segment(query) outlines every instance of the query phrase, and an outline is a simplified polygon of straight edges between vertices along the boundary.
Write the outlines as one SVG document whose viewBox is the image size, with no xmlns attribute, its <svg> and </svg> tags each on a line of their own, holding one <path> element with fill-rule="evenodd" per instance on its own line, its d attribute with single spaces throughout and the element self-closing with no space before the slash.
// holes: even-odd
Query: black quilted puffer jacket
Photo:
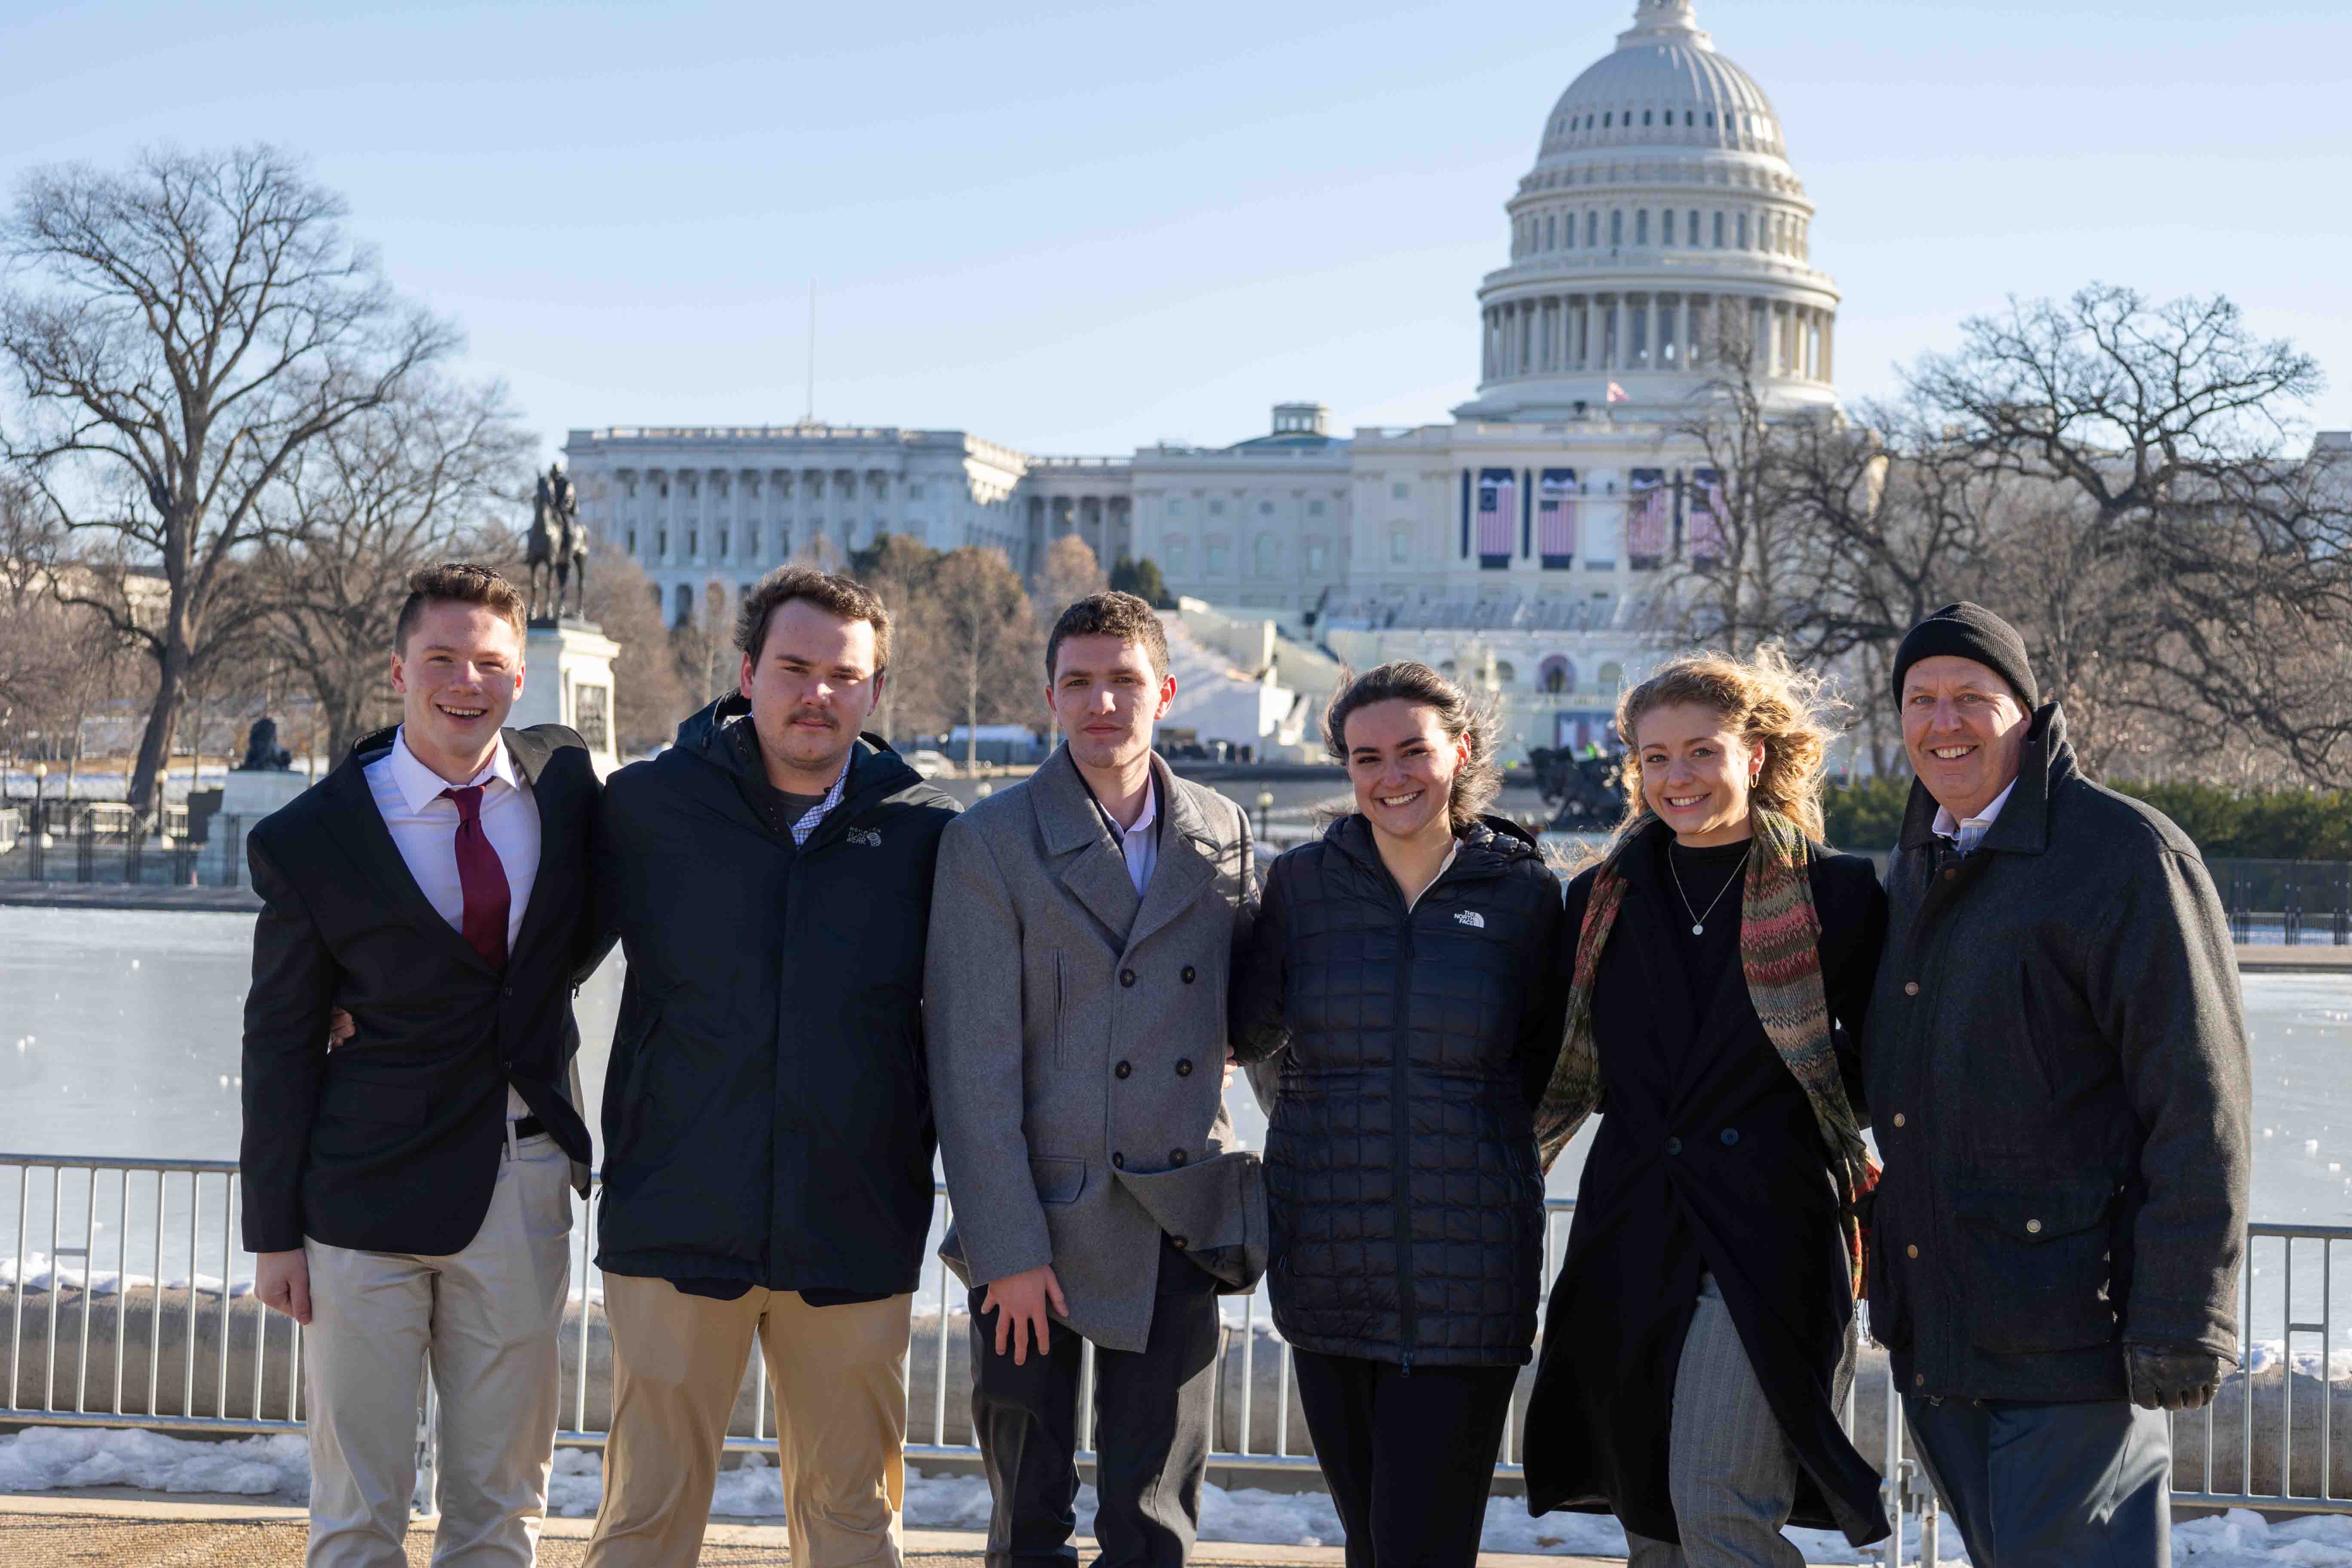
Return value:
<svg viewBox="0 0 2352 1568">
<path fill-rule="evenodd" d="M 1276 1327 L 1291 1343 L 1313 1351 L 1415 1365 L 1522 1364 L 1530 1358 L 1541 1261 L 1543 1186 L 1530 1116 L 1557 1054 L 1566 984 L 1556 972 L 1561 890 L 1531 838 L 1514 824 L 1490 817 L 1464 828 L 1454 861 L 1409 911 L 1361 816 L 1351 815 L 1273 863 L 1251 947 L 1234 980 L 1232 1038 L 1244 1063 L 1280 1055 L 1280 1084 L 1265 1156 L 1273 1248 L 1269 1278 Z"/>
</svg>

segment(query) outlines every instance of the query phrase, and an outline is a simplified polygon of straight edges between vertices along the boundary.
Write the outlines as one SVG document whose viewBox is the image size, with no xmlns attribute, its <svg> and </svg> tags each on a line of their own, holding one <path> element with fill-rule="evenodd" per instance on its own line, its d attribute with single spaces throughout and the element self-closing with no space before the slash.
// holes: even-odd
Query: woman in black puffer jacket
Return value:
<svg viewBox="0 0 2352 1568">
<path fill-rule="evenodd" d="M 1250 949 L 1234 975 L 1233 1035 L 1239 1061 L 1281 1060 L 1266 1163 L 1273 1248 L 1270 1285 L 1276 1327 L 1294 1348 L 1303 1408 L 1346 1532 L 1349 1568 L 1473 1563 L 1513 1384 L 1531 1353 L 1543 1247 L 1543 1189 L 1531 1115 L 1558 1051 L 1562 1002 L 1552 961 L 1561 913 L 1559 885 L 1525 830 L 1478 812 L 1497 790 L 1490 726 L 1458 689 L 1424 665 L 1398 662 L 1369 671 L 1332 700 L 1326 744 L 1349 771 L 1357 810 L 1273 864 Z"/>
</svg>

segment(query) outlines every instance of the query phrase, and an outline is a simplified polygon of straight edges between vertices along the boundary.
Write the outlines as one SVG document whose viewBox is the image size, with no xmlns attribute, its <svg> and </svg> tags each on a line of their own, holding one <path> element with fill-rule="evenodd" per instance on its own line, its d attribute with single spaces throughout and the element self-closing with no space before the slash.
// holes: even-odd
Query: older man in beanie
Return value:
<svg viewBox="0 0 2352 1568">
<path fill-rule="evenodd" d="M 1916 783 L 1888 874 L 1890 931 L 1867 1024 L 1864 1072 L 1885 1170 L 1873 1211 L 1870 1296 L 1874 1333 L 1888 1347 L 1916 1444 L 1980 1568 L 2168 1563 L 2169 1441 L 2165 1414 L 2210 1402 L 2237 1343 L 2236 1298 L 2247 1217 L 2249 1068 L 2234 957 L 2222 910 L 2195 845 L 2164 816 L 2081 774 L 2057 703 L 2041 705 L 2023 641 L 2005 621 L 1976 605 L 1955 604 L 1930 615 L 1905 637 L 1892 673 Z"/>
</svg>

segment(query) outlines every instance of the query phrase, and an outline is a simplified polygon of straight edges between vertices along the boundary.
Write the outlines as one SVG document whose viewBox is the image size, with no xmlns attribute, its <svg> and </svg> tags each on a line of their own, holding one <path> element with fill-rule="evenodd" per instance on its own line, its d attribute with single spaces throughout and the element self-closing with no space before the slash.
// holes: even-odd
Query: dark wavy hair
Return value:
<svg viewBox="0 0 2352 1568">
<path fill-rule="evenodd" d="M 1344 766 L 1347 760 L 1346 724 L 1350 716 L 1364 706 L 1395 700 L 1433 710 L 1448 740 L 1468 740 L 1468 756 L 1453 779 L 1449 802 L 1449 817 L 1456 828 L 1473 822 L 1496 798 L 1501 787 L 1501 773 L 1495 760 L 1497 730 L 1493 713 L 1438 671 L 1419 661 L 1392 661 L 1346 680 L 1327 709 L 1322 734 L 1328 755 Z"/>
</svg>

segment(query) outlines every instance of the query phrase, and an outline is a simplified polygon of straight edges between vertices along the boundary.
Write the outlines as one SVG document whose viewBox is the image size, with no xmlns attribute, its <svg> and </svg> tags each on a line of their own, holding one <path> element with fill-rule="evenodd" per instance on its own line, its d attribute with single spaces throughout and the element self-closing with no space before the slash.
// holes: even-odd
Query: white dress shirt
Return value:
<svg viewBox="0 0 2352 1568">
<path fill-rule="evenodd" d="M 1972 853 L 1993 825 L 2015 786 L 2013 778 L 2011 784 L 2003 789 L 1980 813 L 1963 819 L 1955 819 L 1948 809 L 1939 804 L 1931 830 L 1937 836 L 1955 838 L 1961 854 Z"/>
<path fill-rule="evenodd" d="M 1135 824 L 1121 829 L 1105 812 L 1107 823 L 1116 832 L 1134 889 L 1140 897 L 1151 879 L 1158 859 L 1158 789 L 1156 781 L 1147 788 L 1145 802 Z"/>
<path fill-rule="evenodd" d="M 456 802 L 442 793 L 452 786 L 427 766 L 405 745 L 404 725 L 396 731 L 390 752 L 366 766 L 363 772 L 387 830 L 421 893 L 453 929 L 462 930 L 464 894 L 454 843 L 461 817 Z M 481 828 L 504 869 L 509 893 L 507 940 L 510 954 L 519 937 L 535 879 L 541 832 L 535 799 L 517 770 L 501 735 L 487 765 L 467 784 L 484 788 L 478 807 Z M 510 1085 L 507 1098 L 509 1120 L 528 1115 L 529 1108 Z"/>
</svg>

